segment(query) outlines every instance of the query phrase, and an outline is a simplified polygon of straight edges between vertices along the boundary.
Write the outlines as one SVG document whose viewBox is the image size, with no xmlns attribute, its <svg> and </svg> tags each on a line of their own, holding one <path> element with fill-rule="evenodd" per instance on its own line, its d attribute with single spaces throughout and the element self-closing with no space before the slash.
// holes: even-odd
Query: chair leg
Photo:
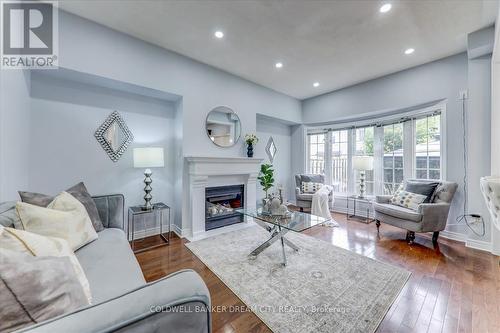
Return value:
<svg viewBox="0 0 500 333">
<path fill-rule="evenodd" d="M 300 212 L 303 212 L 304 211 L 303 207 L 301 207 L 299 208 Z"/>
<path fill-rule="evenodd" d="M 439 235 L 439 231 L 435 232 L 434 231 L 432 238 L 433 243 L 437 243 Z"/>
<path fill-rule="evenodd" d="M 378 233 L 381 224 L 379 220 L 376 220 L 376 223 L 377 231 Z"/>
<path fill-rule="evenodd" d="M 415 232 L 411 231 L 407 231 L 407 238 L 408 244 L 412 245 L 414 243 L 415 237 Z"/>
</svg>

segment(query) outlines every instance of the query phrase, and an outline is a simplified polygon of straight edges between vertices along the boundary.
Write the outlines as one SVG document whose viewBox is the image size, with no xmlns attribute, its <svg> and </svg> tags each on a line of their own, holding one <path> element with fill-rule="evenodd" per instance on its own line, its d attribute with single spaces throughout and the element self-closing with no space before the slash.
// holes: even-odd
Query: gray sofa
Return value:
<svg viewBox="0 0 500 333">
<path fill-rule="evenodd" d="M 208 289 L 198 274 L 191 270 L 183 270 L 151 283 L 146 283 L 141 270 L 128 242 L 124 229 L 124 199 L 122 195 L 93 197 L 105 229 L 98 233 L 99 238 L 75 252 L 84 270 L 90 285 L 93 299 L 92 305 L 68 314 L 57 317 L 22 330 L 21 332 L 137 332 L 211 332 L 210 297 Z M 8 226 L 8 215 L 12 214 L 12 210 L 5 211 L 6 204 L 2 204 L 4 212 L 0 218 L 3 225 Z"/>
<path fill-rule="evenodd" d="M 414 242 L 415 236 L 415 232 L 423 233 L 428 232 L 433 232 L 433 243 L 437 242 L 439 236 L 439 232 L 445 229 L 451 203 L 458 186 L 455 182 L 441 181 L 434 192 L 433 202 L 420 204 L 417 211 L 395 205 L 390 203 L 391 195 L 376 196 L 375 204 L 373 204 L 374 212 L 374 217 L 376 221 L 377 229 L 379 229 L 381 222 L 388 224 L 407 230 L 406 239 L 410 245 Z M 435 181 L 412 179 L 413 182 L 435 182 Z"/>
<path fill-rule="evenodd" d="M 320 183 L 324 184 L 325 180 L 324 175 L 318 174 L 297 174 L 295 176 L 296 188 L 295 193 L 296 191 L 296 204 L 302 212 L 304 208 L 310 209 L 312 204 L 312 198 L 313 194 L 309 193 L 302 193 L 301 188 L 302 182 L 311 182 Z M 329 195 L 329 205 L 331 209 L 333 202 L 333 190 Z"/>
</svg>

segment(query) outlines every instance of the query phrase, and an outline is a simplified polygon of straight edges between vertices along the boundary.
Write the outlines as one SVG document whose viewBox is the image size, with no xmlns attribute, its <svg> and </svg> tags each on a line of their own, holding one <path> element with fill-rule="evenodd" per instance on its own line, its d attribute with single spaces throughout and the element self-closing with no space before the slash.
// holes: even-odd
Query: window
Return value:
<svg viewBox="0 0 500 333">
<path fill-rule="evenodd" d="M 416 177 L 423 179 L 440 179 L 441 173 L 441 160 L 440 117 L 438 114 L 416 120 L 415 133 L 415 143 Z"/>
<path fill-rule="evenodd" d="M 331 168 L 331 174 L 332 184 L 337 185 L 339 192 L 347 192 L 348 180 L 348 130 L 332 131 L 331 134 L 331 161 L 332 159 Z"/>
<path fill-rule="evenodd" d="M 383 194 L 392 194 L 402 181 L 409 178 L 432 179 L 441 179 L 443 175 L 443 145 L 442 126 L 444 106 L 426 109 L 396 120 L 384 119 L 375 124 L 366 126 L 366 122 L 361 126 L 337 129 L 328 129 L 321 133 L 314 133 L 308 134 L 308 173 L 324 173 L 326 182 L 334 186 L 335 192 L 348 194 L 358 192 L 359 184 L 359 173 L 352 169 L 352 156 L 372 156 L 374 161 L 373 170 L 366 170 L 366 190 L 368 195 Z"/>
<path fill-rule="evenodd" d="M 358 128 L 354 130 L 355 138 L 355 150 L 354 155 L 359 156 L 374 156 L 374 127 L 365 127 L 363 128 Z M 365 174 L 366 194 L 371 195 L 375 194 L 374 170 L 366 170 Z M 359 186 L 359 175 L 357 175 L 356 188 Z"/>
<path fill-rule="evenodd" d="M 309 135 L 309 165 L 308 172 L 315 174 L 324 174 L 325 156 L 324 152 L 325 150 L 325 134 L 316 134 L 314 135 Z"/>
<path fill-rule="evenodd" d="M 404 166 L 403 158 L 404 154 L 403 147 L 403 142 L 404 138 L 403 131 L 403 124 L 401 123 L 383 126 L 383 143 L 384 147 L 383 154 L 383 194 L 391 194 L 403 180 Z"/>
</svg>

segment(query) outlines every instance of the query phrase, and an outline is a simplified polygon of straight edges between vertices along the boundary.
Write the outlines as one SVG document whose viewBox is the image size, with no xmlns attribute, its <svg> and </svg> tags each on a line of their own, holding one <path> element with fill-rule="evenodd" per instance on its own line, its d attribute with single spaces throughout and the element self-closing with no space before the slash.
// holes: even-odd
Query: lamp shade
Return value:
<svg viewBox="0 0 500 333">
<path fill-rule="evenodd" d="M 352 163 L 353 161 L 353 168 L 356 170 L 361 170 L 365 171 L 369 170 L 373 170 L 373 157 L 369 156 L 353 156 Z"/>
<path fill-rule="evenodd" d="M 164 167 L 164 152 L 163 148 L 159 147 L 147 147 L 143 148 L 134 148 L 133 150 L 134 168 L 145 168 Z"/>
</svg>

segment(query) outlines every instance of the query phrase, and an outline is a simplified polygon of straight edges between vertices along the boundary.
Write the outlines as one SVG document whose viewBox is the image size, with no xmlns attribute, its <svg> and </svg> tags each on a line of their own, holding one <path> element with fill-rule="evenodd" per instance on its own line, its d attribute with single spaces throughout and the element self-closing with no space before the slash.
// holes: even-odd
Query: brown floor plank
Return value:
<svg viewBox="0 0 500 333">
<path fill-rule="evenodd" d="M 438 245 L 434 246 L 429 235 L 417 235 L 415 244 L 410 246 L 405 241 L 405 231 L 397 228 L 382 224 L 379 235 L 374 223 L 366 224 L 346 219 L 344 214 L 333 213 L 334 218 L 340 223 L 340 228 L 334 228 L 319 226 L 308 230 L 304 233 L 357 253 L 404 268 L 412 272 L 412 275 L 377 330 L 379 332 L 500 332 L 500 274 L 499 257 L 480 251 L 467 248 L 461 243 L 441 238 Z M 210 291 L 213 306 L 224 307 L 237 306 L 241 311 L 232 312 L 227 310 L 214 312 L 212 318 L 212 328 L 214 333 L 270 332 L 266 325 L 254 314 L 245 310 L 244 304 L 195 256 L 184 245 L 187 241 L 173 235 L 169 246 L 160 247 L 136 255 L 147 281 L 153 281 L 181 269 L 193 269 L 199 273 L 206 283 Z M 156 244 L 160 241 L 159 237 L 153 236 L 136 243 L 136 249 Z"/>
</svg>

